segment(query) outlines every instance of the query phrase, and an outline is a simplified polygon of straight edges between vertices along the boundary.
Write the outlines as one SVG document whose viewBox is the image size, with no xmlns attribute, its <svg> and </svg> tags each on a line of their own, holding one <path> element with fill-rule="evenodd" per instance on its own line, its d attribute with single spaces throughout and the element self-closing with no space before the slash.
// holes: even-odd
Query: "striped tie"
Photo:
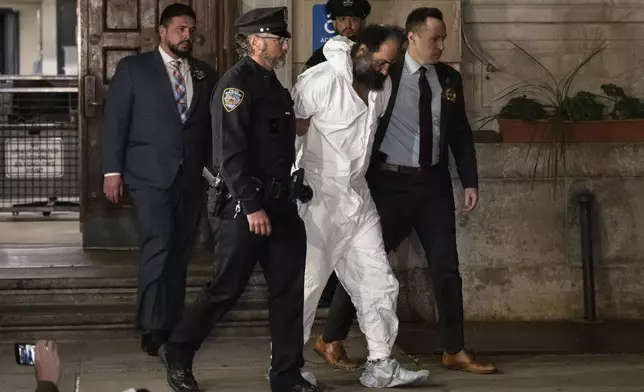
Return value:
<svg viewBox="0 0 644 392">
<path fill-rule="evenodd" d="M 182 122 L 186 122 L 187 104 L 187 89 L 185 84 L 185 80 L 180 70 L 181 64 L 180 60 L 176 60 L 169 63 L 173 66 L 173 78 L 174 90 L 175 102 L 177 106 Z"/>
</svg>

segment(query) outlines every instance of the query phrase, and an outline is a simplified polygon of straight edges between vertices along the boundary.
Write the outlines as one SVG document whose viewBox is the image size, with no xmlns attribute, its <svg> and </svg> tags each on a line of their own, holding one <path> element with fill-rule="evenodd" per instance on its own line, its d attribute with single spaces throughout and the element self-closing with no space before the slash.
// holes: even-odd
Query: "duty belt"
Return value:
<svg viewBox="0 0 644 392">
<path fill-rule="evenodd" d="M 286 181 L 277 179 L 273 179 L 266 183 L 264 190 L 265 196 L 271 199 L 286 199 L 294 202 L 298 201 L 304 203 L 308 203 L 312 198 L 313 192 L 310 186 L 304 184 L 304 169 L 300 168 L 292 173 L 290 180 Z"/>
<path fill-rule="evenodd" d="M 266 189 L 265 187 L 266 196 L 271 199 L 285 199 L 289 198 L 290 192 L 290 182 L 276 179 L 272 179 L 266 183 Z"/>
</svg>

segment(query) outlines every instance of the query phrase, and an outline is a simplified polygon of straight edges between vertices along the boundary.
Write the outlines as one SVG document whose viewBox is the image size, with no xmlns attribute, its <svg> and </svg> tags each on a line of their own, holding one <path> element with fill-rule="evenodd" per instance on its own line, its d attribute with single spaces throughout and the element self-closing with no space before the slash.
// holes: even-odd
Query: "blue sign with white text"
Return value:
<svg viewBox="0 0 644 392">
<path fill-rule="evenodd" d="M 323 4 L 317 4 L 313 6 L 313 11 L 312 50 L 314 51 L 321 47 L 326 43 L 328 39 L 336 35 L 334 29 L 332 20 L 328 16 L 326 12 L 326 6 Z"/>
</svg>

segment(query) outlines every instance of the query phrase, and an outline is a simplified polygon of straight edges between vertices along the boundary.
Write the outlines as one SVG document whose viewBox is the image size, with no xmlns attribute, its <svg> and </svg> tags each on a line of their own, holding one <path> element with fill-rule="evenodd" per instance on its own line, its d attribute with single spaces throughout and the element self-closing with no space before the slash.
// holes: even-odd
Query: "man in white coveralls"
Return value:
<svg viewBox="0 0 644 392">
<path fill-rule="evenodd" d="M 359 380 L 366 387 L 384 388 L 410 384 L 424 380 L 430 375 L 427 370 L 411 371 L 402 367 L 390 354 L 399 330 L 396 308 L 399 285 L 390 267 L 384 247 L 378 214 L 365 179 L 378 120 L 384 113 L 391 94 L 391 81 L 388 77 L 388 69 L 398 56 L 402 34 L 398 28 L 373 25 L 365 28 L 355 42 L 341 36 L 333 37 L 324 47 L 324 54 L 328 61 L 308 69 L 298 77 L 293 93 L 295 115 L 298 120 L 299 151 L 296 166 L 305 170 L 307 183 L 313 188 L 313 198 L 308 204 L 300 206 L 300 214 L 305 224 L 307 235 L 307 254 L 305 274 L 304 317 L 304 340 L 308 341 L 320 296 L 333 269 L 349 294 L 357 311 L 357 319 L 367 341 L 369 353 L 367 364 Z"/>
</svg>

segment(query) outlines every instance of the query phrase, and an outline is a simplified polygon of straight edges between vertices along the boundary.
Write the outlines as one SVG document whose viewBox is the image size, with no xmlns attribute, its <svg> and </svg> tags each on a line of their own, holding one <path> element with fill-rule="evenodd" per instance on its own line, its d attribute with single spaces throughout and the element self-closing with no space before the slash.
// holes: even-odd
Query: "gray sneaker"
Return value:
<svg viewBox="0 0 644 392">
<path fill-rule="evenodd" d="M 411 385 L 419 383 L 429 378 L 430 374 L 428 370 L 413 371 L 403 368 L 396 359 L 391 358 L 374 361 L 368 361 L 365 365 L 365 369 L 360 377 L 360 381 L 363 386 L 373 388 L 387 388 L 405 385 Z"/>
</svg>

